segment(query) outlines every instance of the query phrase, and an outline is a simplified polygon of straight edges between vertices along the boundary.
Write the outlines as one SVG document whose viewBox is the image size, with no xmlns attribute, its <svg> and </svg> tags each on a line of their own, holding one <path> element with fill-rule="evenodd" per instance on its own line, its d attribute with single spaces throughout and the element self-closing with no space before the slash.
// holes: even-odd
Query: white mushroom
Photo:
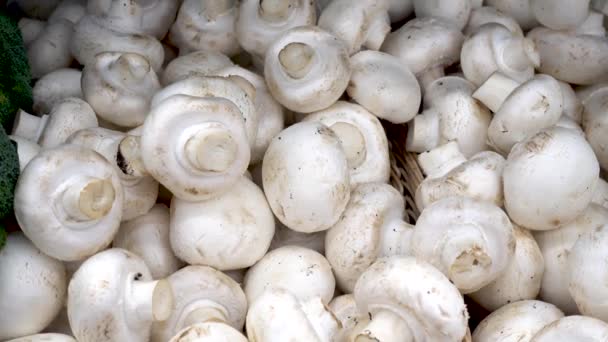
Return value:
<svg viewBox="0 0 608 342">
<path fill-rule="evenodd" d="M 472 10 L 466 26 L 463 31 L 464 34 L 468 36 L 472 34 L 481 26 L 488 23 L 495 23 L 503 25 L 516 36 L 524 36 L 523 32 L 518 23 L 514 18 L 494 7 L 488 6 L 483 6 Z"/>
<path fill-rule="evenodd" d="M 26 336 L 19 338 L 8 340 L 5 342 L 78 342 L 71 336 L 62 334 L 54 333 L 41 333 L 43 334 L 38 334 Z"/>
<path fill-rule="evenodd" d="M 49 73 L 37 80 L 33 88 L 33 109 L 35 113 L 42 114 L 49 113 L 56 104 L 62 100 L 70 97 L 83 98 L 81 84 L 81 71 L 76 69 L 62 68 Z"/>
<path fill-rule="evenodd" d="M 46 27 L 46 22 L 44 21 L 33 19 L 26 17 L 22 17 L 18 22 L 18 27 L 20 31 L 23 43 L 26 48 L 35 40 Z"/>
<path fill-rule="evenodd" d="M 122 248 L 127 250 L 141 257 L 149 268 L 153 279 L 158 279 L 166 277 L 177 271 L 182 264 L 173 253 L 170 244 L 169 231 L 170 225 L 169 214 L 169 210 L 164 204 L 156 204 L 148 213 L 128 221 L 122 223 L 118 232 L 113 239 L 113 247 Z"/>
<path fill-rule="evenodd" d="M 486 6 L 490 6 L 494 7 L 498 10 L 514 18 L 519 24 L 524 31 L 529 30 L 539 25 L 534 14 L 530 5 L 530 0 L 485 0 L 484 3 Z"/>
<path fill-rule="evenodd" d="M 220 270 L 231 270 L 245 268 L 253 265 L 264 256 L 268 249 L 274 233 L 274 218 L 261 189 L 245 177 L 241 177 L 228 191 L 207 200 L 196 202 L 190 202 L 174 196 L 171 203 L 170 238 L 172 249 L 179 258 L 191 264 L 212 266 Z"/>
<path fill-rule="evenodd" d="M 315 26 L 303 26 L 288 30 L 278 37 L 268 48 L 265 59 L 264 74 L 269 90 L 275 99 L 287 108 L 295 112 L 308 113 L 324 109 L 337 101 L 346 90 L 351 74 L 349 55 L 344 44 L 337 38 L 329 33 Z"/>
<path fill-rule="evenodd" d="M 151 342 L 166 342 L 183 329 L 194 324 L 210 322 L 215 322 L 230 326 L 239 331 L 243 329 L 247 307 L 247 300 L 243 291 L 238 284 L 229 277 L 221 272 L 207 266 L 188 266 L 172 274 L 167 280 L 176 295 L 167 320 L 153 323 Z"/>
<path fill-rule="evenodd" d="M 423 153 L 418 156 L 418 163 L 423 171 L 427 176 L 420 184 L 416 190 L 415 197 L 417 208 L 420 210 L 437 201 L 455 195 L 491 202 L 500 207 L 503 203 L 502 171 L 506 160 L 496 152 L 486 151 L 478 153 L 467 160 L 460 151 L 455 141 L 451 141 L 428 152 Z"/>
<path fill-rule="evenodd" d="M 361 183 L 382 182 L 387 183 L 390 176 L 390 166 L 387 136 L 379 119 L 359 105 L 343 101 L 339 101 L 326 109 L 307 115 L 301 122 L 319 122 L 330 128 L 339 139 L 345 153 L 350 171 L 350 186 L 354 187 Z"/>
<path fill-rule="evenodd" d="M 161 78 L 161 83 L 165 86 L 170 84 L 187 78 L 191 76 L 207 76 L 220 69 L 233 66 L 233 64 L 229 57 L 226 56 L 221 53 L 212 51 L 197 51 L 177 57 L 169 63 L 163 71 Z"/>
<path fill-rule="evenodd" d="M 22 172 L 25 167 L 29 162 L 32 159 L 37 156 L 40 151 L 40 146 L 36 143 L 22 137 L 17 136 L 9 135 L 9 138 L 17 144 L 17 150 L 19 161 L 20 171 Z"/>
<path fill-rule="evenodd" d="M 563 113 L 563 98 L 560 85 L 552 76 L 540 74 L 521 84 L 517 81 L 503 74 L 496 72 L 474 92 L 473 97 L 479 100 L 495 113 L 488 129 L 488 145 L 504 155 L 508 155 L 515 144 L 539 132 L 556 124 Z"/>
<path fill-rule="evenodd" d="M 411 255 L 410 240 L 414 230 L 412 226 L 403 221 L 405 207 L 403 198 L 398 191 L 389 185 L 378 183 L 361 184 L 353 190 L 347 207 L 340 219 L 327 233 L 325 242 L 326 256 L 333 269 L 339 288 L 346 293 L 352 292 L 359 277 L 376 259 L 383 256 L 398 255 Z"/>
<path fill-rule="evenodd" d="M 341 324 L 338 334 L 335 340 L 337 342 L 344 342 L 353 341 L 355 338 L 369 322 L 369 315 L 358 310 L 354 295 L 352 294 L 346 294 L 334 298 L 328 305 L 329 308 L 336 318 Z"/>
<path fill-rule="evenodd" d="M 467 333 L 467 325 L 468 315 L 463 298 L 456 287 L 440 272 L 429 264 L 412 257 L 392 257 L 378 260 L 365 271 L 358 280 L 354 290 L 354 295 L 358 310 L 369 315 L 369 321 L 358 334 L 355 340 L 368 341 L 435 341 L 439 342 L 462 341 Z"/>
<path fill-rule="evenodd" d="M 91 106 L 99 117 L 105 121 L 123 127 L 132 128 L 142 124 L 149 111 L 150 102 L 155 93 L 161 89 L 159 81 L 154 71 L 145 57 L 135 53 L 109 52 L 104 52 L 96 55 L 94 59 L 90 64 L 86 64 L 82 74 L 82 91 L 85 99 Z"/>
<path fill-rule="evenodd" d="M 608 126 L 608 117 L 606 113 L 608 109 L 608 86 L 606 86 L 598 89 L 585 99 L 582 122 L 586 137 L 597 157 L 601 167 L 605 170 L 608 170 L 608 153 L 606 150 L 608 143 L 605 133 Z"/>
<path fill-rule="evenodd" d="M 69 20 L 61 19 L 54 22 L 49 22 L 37 37 L 33 41 L 28 44 L 27 53 L 32 78 L 37 79 L 51 72 L 59 69 L 68 67 L 71 63 L 73 58 L 69 48 L 72 37 L 73 25 Z"/>
<path fill-rule="evenodd" d="M 2 311 L 0 318 L 0 340 L 6 340 L 40 332 L 48 325 L 59 312 L 66 298 L 67 280 L 63 263 L 48 256 L 40 251 L 21 233 L 10 233 L 6 240 L 6 244 L 0 251 L 0 307 Z"/>
<path fill-rule="evenodd" d="M 361 51 L 351 57 L 352 75 L 347 90 L 348 95 L 355 101 L 378 117 L 397 124 L 404 123 L 411 120 L 418 112 L 422 99 L 420 87 L 417 80 L 412 72 L 400 59 L 385 53 L 373 51 Z"/>
<path fill-rule="evenodd" d="M 216 322 L 207 322 L 203 323 L 199 323 L 188 326 L 176 334 L 169 342 L 229 342 L 248 342 L 247 338 L 242 333 L 231 327 L 225 324 Z"/>
<path fill-rule="evenodd" d="M 231 56 L 236 55 L 240 50 L 235 27 L 236 19 L 238 10 L 236 0 L 184 0 L 181 5 L 176 18 L 169 32 L 169 39 L 173 45 L 177 46 L 180 51 L 180 56 L 194 51 L 203 50 L 218 52 Z"/>
<path fill-rule="evenodd" d="M 542 131 L 515 145 L 508 157 L 503 173 L 505 204 L 506 210 L 513 222 L 525 228 L 535 230 L 550 230 L 572 221 L 584 211 L 591 201 L 596 183 L 599 178 L 599 164 L 591 148 L 583 136 L 573 130 L 559 127 L 554 127 Z"/>
<path fill-rule="evenodd" d="M 566 341 L 588 341 L 596 342 L 605 341 L 608 336 L 608 324 L 598 319 L 585 316 L 568 316 L 555 321 L 547 325 L 532 338 L 529 342 L 543 342 Z"/>
<path fill-rule="evenodd" d="M 562 81 L 557 81 L 559 83 L 563 101 L 563 113 L 562 117 L 567 117 L 571 119 L 579 125 L 582 121 L 583 112 L 584 106 L 583 108 L 582 102 L 577 96 L 574 90 L 571 85 L 567 83 Z"/>
<path fill-rule="evenodd" d="M 252 55 L 254 64 L 258 64 L 263 68 L 264 61 L 267 49 L 282 33 L 292 28 L 300 26 L 312 25 L 316 25 L 317 14 L 315 10 L 315 2 L 306 0 L 289 0 L 285 1 L 269 0 L 245 0 L 240 3 L 238 18 L 236 24 L 236 28 L 237 38 L 242 48 Z"/>
<path fill-rule="evenodd" d="M 254 303 L 263 293 L 273 289 L 283 289 L 288 291 L 300 300 L 304 301 L 319 298 L 326 304 L 330 302 L 334 295 L 335 281 L 330 264 L 324 256 L 312 250 L 306 248 L 293 246 L 285 246 L 269 252 L 257 263 L 247 271 L 244 281 L 244 290 L 250 303 Z"/>
<path fill-rule="evenodd" d="M 529 0 L 531 9 L 537 20 L 544 26 L 556 30 L 560 30 L 575 29 L 586 20 L 589 14 L 589 10 L 590 0 L 580 0 L 576 1 L 562 0 Z"/>
<path fill-rule="evenodd" d="M 48 19 L 49 23 L 55 22 L 62 19 L 66 19 L 75 25 L 86 13 L 86 5 L 83 0 L 62 0 L 59 4 L 51 14 Z"/>
<path fill-rule="evenodd" d="M 44 150 L 31 160 L 20 175 L 15 191 L 15 215 L 20 226 L 28 238 L 46 254 L 61 260 L 68 261 L 80 260 L 97 252 L 109 245 L 119 227 L 123 206 L 123 191 L 120 179 L 115 169 L 105 158 L 93 151 L 82 147 L 71 145 L 63 145 L 56 148 Z"/>
<path fill-rule="evenodd" d="M 139 139 L 119 132 L 97 127 L 88 129 L 79 130 L 68 139 L 67 143 L 89 148 L 104 156 L 109 163 L 114 167 L 120 179 L 124 193 L 123 211 L 121 217 L 122 221 L 129 220 L 147 213 L 156 202 L 158 195 L 158 182 L 147 173 L 143 166 L 140 156 Z"/>
<path fill-rule="evenodd" d="M 388 14 L 389 6 L 389 0 L 372 0 L 358 1 L 354 2 L 349 0 L 332 0 L 323 10 L 318 21 L 318 26 L 340 39 L 346 44 L 349 55 L 355 54 L 363 48 L 371 50 L 379 50 L 391 29 L 390 24 L 390 19 Z"/>
<path fill-rule="evenodd" d="M 453 24 L 460 30 L 464 28 L 469 19 L 470 14 L 473 7 L 473 1 L 469 0 L 437 0 L 433 1 L 419 0 L 413 0 L 414 10 L 417 18 L 434 17 L 440 18 L 444 20 L 449 21 Z"/>
<path fill-rule="evenodd" d="M 150 272 L 143 260 L 136 255 L 123 249 L 113 248 L 99 253 L 89 258 L 81 265 L 72 278 L 68 288 L 68 317 L 76 339 L 81 342 L 110 341 L 149 341 L 152 322 L 166 320 L 170 315 L 174 300 L 173 290 L 170 283 L 166 279 L 153 281 Z"/>
<path fill-rule="evenodd" d="M 505 272 L 514 255 L 516 242 L 514 237 L 513 228 L 508 216 L 498 207 L 488 202 L 484 202 L 462 197 L 449 197 L 432 204 L 424 209 L 417 221 L 411 241 L 411 247 L 415 256 L 432 264 L 448 277 L 462 293 L 467 294 L 478 290 L 494 281 Z"/>
<path fill-rule="evenodd" d="M 266 152 L 262 166 L 263 186 L 265 194 L 274 214 L 288 228 L 305 233 L 311 233 L 328 229 L 338 221 L 348 202 L 350 194 L 350 187 L 349 169 L 346 154 L 337 135 L 331 129 L 319 122 L 302 122 L 288 127 L 273 139 Z"/>
<path fill-rule="evenodd" d="M 93 64 L 97 54 L 103 52 L 128 52 L 140 54 L 148 60 L 153 70 L 160 71 L 164 58 L 164 51 L 162 45 L 156 38 L 144 34 L 142 22 L 144 13 L 139 2 L 128 0 L 111 0 L 107 10 L 100 13 L 87 13 L 74 27 L 74 32 L 70 48 L 71 52 L 81 65 L 88 65 Z"/>
<path fill-rule="evenodd" d="M 482 320 L 474 331 L 472 337 L 475 342 L 507 342 L 512 341 L 525 342 L 529 342 L 536 333 L 540 331 L 543 327 L 564 317 L 564 314 L 554 305 L 540 301 L 534 300 L 523 300 L 506 305 L 494 311 L 483 320 Z"/>
</svg>

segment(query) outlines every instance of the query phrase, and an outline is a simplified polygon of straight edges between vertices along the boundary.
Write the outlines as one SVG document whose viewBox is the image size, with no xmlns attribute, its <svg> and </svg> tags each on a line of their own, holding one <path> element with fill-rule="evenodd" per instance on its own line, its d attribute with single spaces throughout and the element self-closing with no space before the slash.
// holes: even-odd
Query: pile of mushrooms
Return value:
<svg viewBox="0 0 608 342">
<path fill-rule="evenodd" d="M 33 112 L 18 111 L 10 137 L 17 145 L 21 173 L 15 191 L 14 214 L 21 231 L 11 233 L 0 255 L 0 341 L 148 342 L 227 341 L 386 342 L 606 341 L 608 337 L 608 271 L 603 265 L 608 256 L 608 183 L 602 178 L 608 170 L 608 6 L 606 1 L 526 0 L 240 0 L 16 0 L 24 15 L 19 24 L 35 81 Z M 424 178 L 407 197 L 392 177 L 401 172 L 391 160 L 391 145 L 414 155 Z M 405 209 L 415 204 L 419 216 Z"/>
</svg>

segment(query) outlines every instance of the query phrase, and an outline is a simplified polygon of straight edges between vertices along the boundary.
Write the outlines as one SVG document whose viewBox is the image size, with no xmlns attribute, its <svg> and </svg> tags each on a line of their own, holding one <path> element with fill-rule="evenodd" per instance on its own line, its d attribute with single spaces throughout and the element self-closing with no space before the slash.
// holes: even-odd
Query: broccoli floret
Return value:
<svg viewBox="0 0 608 342">
<path fill-rule="evenodd" d="M 0 220 L 13 213 L 14 192 L 20 170 L 16 144 L 10 139 L 2 127 L 0 125 Z"/>
<path fill-rule="evenodd" d="M 29 111 L 32 105 L 32 89 L 30 84 L 31 76 L 27 57 L 20 31 L 16 21 L 12 18 L 4 11 L 0 11 L 0 123 L 6 131 L 10 132 L 12 127 L 15 114 L 19 108 Z"/>
</svg>

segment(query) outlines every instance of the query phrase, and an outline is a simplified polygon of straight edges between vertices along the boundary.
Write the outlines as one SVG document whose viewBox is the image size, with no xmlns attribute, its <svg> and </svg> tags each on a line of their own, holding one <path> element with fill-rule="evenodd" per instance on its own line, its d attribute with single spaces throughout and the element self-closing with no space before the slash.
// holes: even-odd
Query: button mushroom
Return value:
<svg viewBox="0 0 608 342">
<path fill-rule="evenodd" d="M 568 0 L 529 0 L 531 9 L 536 18 L 543 26 L 556 30 L 561 30 L 574 29 L 584 22 L 587 18 L 589 14 L 589 10 L 590 0 L 581 0 L 572 2 Z"/>
<path fill-rule="evenodd" d="M 166 320 L 170 315 L 174 300 L 173 293 L 170 283 L 166 279 L 153 281 L 150 272 L 143 260 L 134 254 L 125 250 L 117 248 L 112 248 L 92 256 L 81 265 L 73 276 L 68 288 L 68 317 L 77 341 L 90 342 L 106 340 L 111 341 L 149 341 L 152 322 Z"/>
<path fill-rule="evenodd" d="M 417 18 L 434 17 L 440 18 L 444 20 L 449 21 L 460 30 L 464 28 L 469 19 L 470 14 L 473 8 L 473 1 L 469 0 L 437 0 L 433 1 L 419 0 L 413 0 L 414 10 Z"/>
<path fill-rule="evenodd" d="M 216 322 L 206 322 L 204 323 L 197 323 L 185 328 L 176 334 L 169 342 L 211 342 L 218 341 L 216 342 L 224 341 L 229 342 L 248 342 L 247 338 L 240 332 L 228 325 Z"/>
<path fill-rule="evenodd" d="M 542 342 L 565 341 L 604 341 L 608 335 L 608 324 L 598 319 L 585 316 L 568 316 L 555 321 L 547 325 L 541 330 L 533 336 L 530 342 Z"/>
<path fill-rule="evenodd" d="M 55 105 L 57 103 L 66 98 L 72 97 L 79 98 L 83 98 L 81 84 L 81 71 L 76 69 L 62 68 L 49 73 L 37 80 L 33 88 L 33 109 L 35 113 L 42 114 L 49 113 Z"/>
<path fill-rule="evenodd" d="M 44 254 L 40 251 L 21 233 L 12 233 L 7 236 L 6 244 L 0 251 L 0 309 L 2 313 L 0 317 L 0 339 L 6 340 L 40 332 L 48 325 L 59 312 L 65 300 L 67 287 L 66 271 L 63 263 Z"/>
<path fill-rule="evenodd" d="M 63 145 L 56 148 L 44 150 L 31 160 L 20 175 L 15 191 L 15 215 L 20 226 L 28 238 L 45 253 L 55 258 L 66 261 L 77 261 L 94 254 L 109 245 L 119 227 L 123 206 L 123 190 L 120 179 L 115 169 L 104 157 L 89 149 L 73 145 Z"/>
<path fill-rule="evenodd" d="M 17 150 L 19 161 L 19 166 L 21 173 L 25 167 L 29 162 L 32 159 L 37 156 L 40 151 L 40 146 L 34 142 L 33 142 L 22 137 L 9 135 L 9 138 L 13 141 L 17 143 Z"/>
<path fill-rule="evenodd" d="M 196 324 L 213 322 L 228 326 L 238 330 L 242 330 L 247 309 L 247 301 L 245 295 L 239 285 L 225 274 L 210 267 L 204 266 L 187 266 L 168 277 L 167 280 L 176 296 L 167 320 L 153 323 L 151 342 L 165 342 L 185 328 Z"/>
<path fill-rule="evenodd" d="M 28 44 L 27 49 L 27 54 L 32 78 L 37 79 L 53 71 L 63 68 L 69 67 L 73 59 L 72 55 L 69 48 L 73 35 L 73 23 L 65 19 L 60 19 L 53 22 L 49 22 L 35 39 Z"/>
<path fill-rule="evenodd" d="M 196 51 L 191 53 L 177 57 L 169 63 L 163 71 L 161 77 L 161 83 L 165 86 L 187 78 L 191 76 L 207 76 L 218 70 L 227 67 L 234 66 L 230 58 L 221 53 L 212 51 Z"/>
</svg>

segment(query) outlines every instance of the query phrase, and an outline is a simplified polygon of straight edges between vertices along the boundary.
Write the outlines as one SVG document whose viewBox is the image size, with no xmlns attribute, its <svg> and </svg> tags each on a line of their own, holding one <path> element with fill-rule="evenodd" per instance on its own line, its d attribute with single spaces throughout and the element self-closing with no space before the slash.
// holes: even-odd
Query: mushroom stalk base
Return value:
<svg viewBox="0 0 608 342">
<path fill-rule="evenodd" d="M 411 332 L 409 327 L 405 321 L 398 315 L 388 310 L 380 310 L 371 316 L 371 319 L 359 334 L 355 337 L 355 342 L 372 342 L 376 341 L 389 342 L 409 342 L 414 341 L 414 337 Z"/>
<path fill-rule="evenodd" d="M 235 0 L 201 0 L 201 4 L 202 6 L 203 12 L 208 19 L 213 20 L 231 10 L 235 5 Z"/>
<path fill-rule="evenodd" d="M 12 135 L 18 136 L 34 142 L 38 142 L 44 128 L 48 119 L 48 115 L 44 115 L 40 117 L 30 114 L 22 110 L 19 110 L 15 117 L 12 133 Z"/>
<path fill-rule="evenodd" d="M 435 148 L 428 152 L 423 153 L 418 156 L 418 161 L 423 172 L 430 178 L 437 178 L 443 176 L 466 161 L 466 157 L 461 152 L 458 145 L 454 140 L 450 142 Z"/>
<path fill-rule="evenodd" d="M 514 80 L 499 72 L 495 72 L 473 93 L 472 97 L 482 102 L 490 110 L 495 113 L 498 111 L 507 98 L 514 90 L 520 86 L 520 82 Z"/>
<path fill-rule="evenodd" d="M 63 208 L 70 217 L 75 220 L 82 221 L 96 220 L 105 216 L 112 208 L 115 198 L 115 193 L 113 185 L 109 179 L 102 179 L 87 177 L 82 177 L 68 187 L 63 194 L 62 199 Z"/>
<path fill-rule="evenodd" d="M 464 293 L 470 293 L 478 290 L 487 283 L 486 278 L 488 275 L 487 268 L 491 267 L 492 263 L 491 257 L 487 254 L 484 235 L 476 226 L 470 225 L 462 225 L 451 230 L 454 235 L 445 242 L 441 258 L 443 269 L 447 270 L 449 279 Z"/>
<path fill-rule="evenodd" d="M 517 37 L 509 40 L 504 46 L 502 56 L 502 62 L 510 69 L 516 71 L 522 71 L 531 66 L 538 67 L 540 64 L 540 55 L 534 43 L 531 39 L 521 37 Z"/>
<path fill-rule="evenodd" d="M 391 30 L 389 17 L 387 11 L 378 11 L 371 20 L 369 24 L 365 43 L 363 45 L 371 50 L 378 51 L 382 45 L 387 35 Z"/>
<path fill-rule="evenodd" d="M 355 126 L 346 122 L 337 122 L 330 127 L 338 137 L 346 154 L 348 164 L 350 168 L 355 168 L 361 165 L 366 160 L 366 142 L 360 130 Z"/>
<path fill-rule="evenodd" d="M 173 302 L 174 298 L 170 283 L 165 279 L 154 281 L 145 281 L 133 280 L 131 283 L 131 293 L 127 305 L 129 305 L 130 312 L 134 315 L 137 320 L 141 322 L 160 321 L 166 320 L 170 316 L 173 309 Z"/>
<path fill-rule="evenodd" d="M 290 43 L 283 48 L 279 53 L 279 61 L 285 73 L 291 77 L 291 78 L 298 79 L 304 78 L 309 72 L 313 65 L 315 54 L 314 49 L 308 45 L 303 43 Z"/>
<path fill-rule="evenodd" d="M 180 323 L 179 325 L 179 329 L 198 323 L 213 322 L 220 322 L 225 323 L 228 319 L 226 311 L 223 307 L 216 303 L 212 301 L 204 300 L 196 303 L 196 308 L 190 311 Z"/>
<path fill-rule="evenodd" d="M 435 147 L 439 144 L 439 115 L 434 109 L 429 109 L 418 115 L 408 123 L 408 131 L 406 143 L 406 150 L 410 152 L 416 152 L 420 153 L 428 151 Z"/>
<path fill-rule="evenodd" d="M 297 0 L 260 0 L 260 13 L 264 20 L 271 22 L 282 22 L 288 19 L 290 15 L 291 11 L 297 7 Z"/>
<path fill-rule="evenodd" d="M 186 154 L 189 161 L 197 170 L 204 172 L 223 172 L 227 170 L 236 158 L 238 146 L 236 142 L 228 130 L 221 127 L 209 127 L 206 129 L 202 129 L 187 141 L 185 148 Z"/>
</svg>

